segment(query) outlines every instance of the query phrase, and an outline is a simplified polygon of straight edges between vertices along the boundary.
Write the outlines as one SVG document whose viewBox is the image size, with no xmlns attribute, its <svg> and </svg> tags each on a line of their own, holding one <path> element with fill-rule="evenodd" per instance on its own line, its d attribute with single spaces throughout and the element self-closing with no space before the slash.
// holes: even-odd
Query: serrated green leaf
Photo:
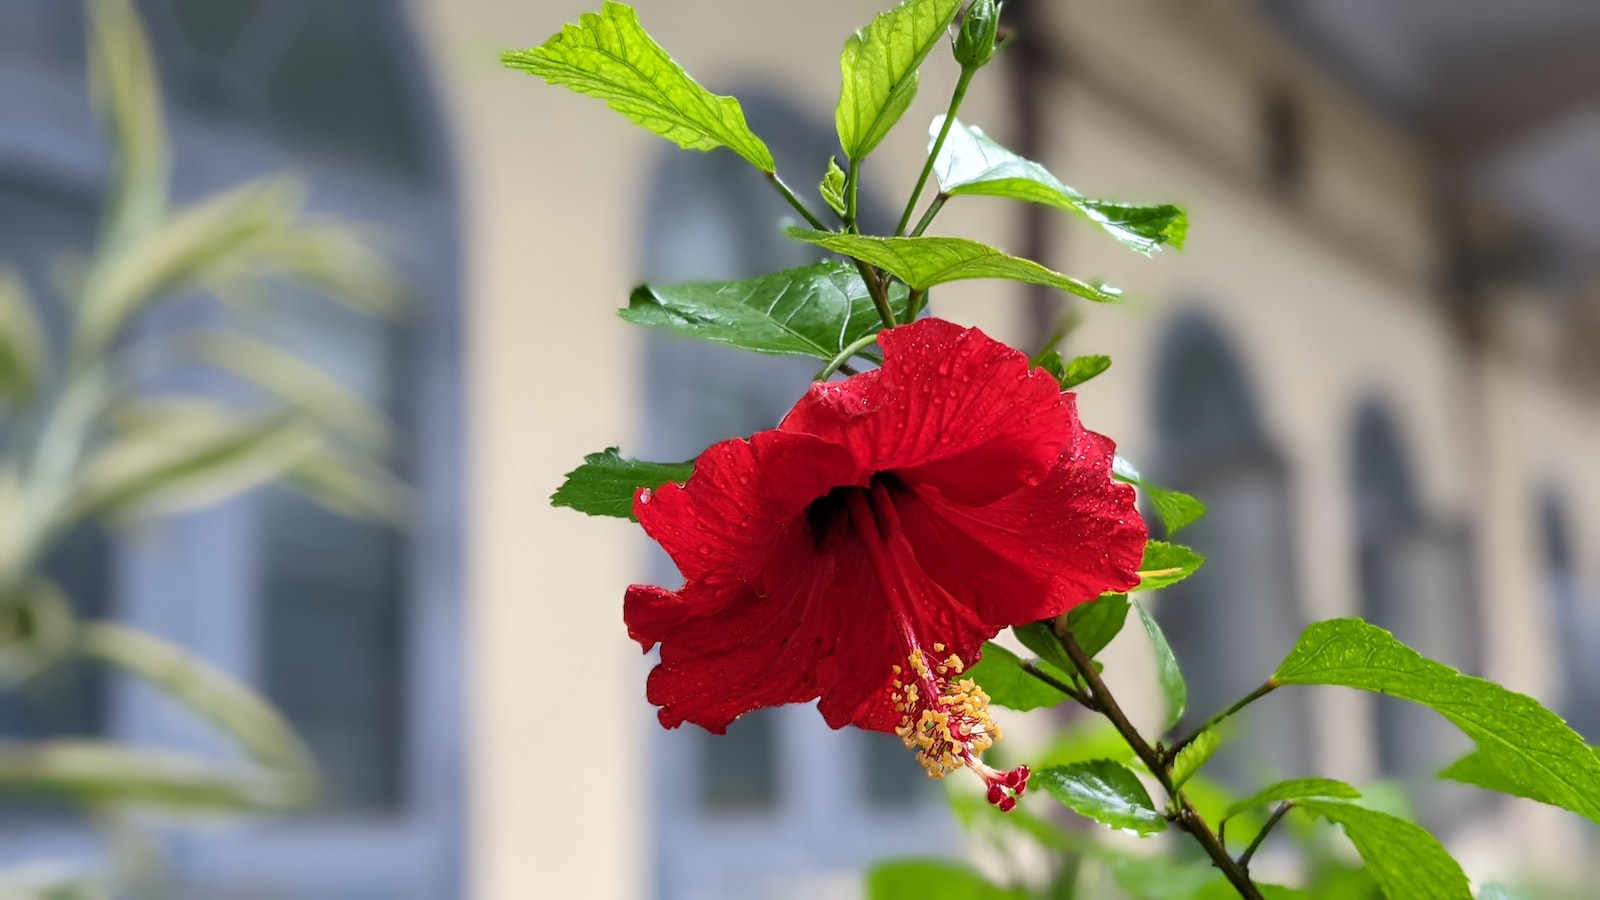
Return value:
<svg viewBox="0 0 1600 900">
<path fill-rule="evenodd" d="M 976 900 L 1024 900 L 1027 896 L 1026 891 L 998 887 L 968 867 L 936 859 L 898 859 L 877 863 L 869 869 L 866 876 L 866 900 L 923 900 L 930 897 L 958 897 Z"/>
<path fill-rule="evenodd" d="M 1128 596 L 1124 594 L 1108 593 L 1091 602 L 1074 608 L 1069 614 L 1069 625 L 1081 649 L 1091 658 L 1098 656 L 1123 629 L 1130 608 Z"/>
<path fill-rule="evenodd" d="M 228 812 L 249 810 L 286 811 L 306 806 L 315 797 L 315 783 L 306 774 L 263 771 L 236 764 L 215 763 L 171 751 L 130 747 L 94 740 L 62 739 L 39 742 L 0 744 L 0 792 L 56 793 L 86 805 L 124 804 L 187 811 Z"/>
<path fill-rule="evenodd" d="M 1031 784 L 1042 787 L 1069 808 L 1080 814 L 1114 828 L 1129 830 L 1144 835 L 1156 833 L 1166 828 L 1167 821 L 1156 809 L 1144 785 L 1129 768 L 1112 760 L 1100 759 L 1047 768 L 1033 774 Z"/>
<path fill-rule="evenodd" d="M 1247 810 L 1279 802 L 1307 798 L 1356 799 L 1362 797 L 1359 791 L 1347 783 L 1328 778 L 1312 777 L 1282 781 L 1268 786 L 1249 797 L 1231 804 L 1224 814 L 1224 818 L 1230 818 Z"/>
<path fill-rule="evenodd" d="M 1040 355 L 1036 364 L 1044 368 L 1059 381 L 1063 391 L 1071 389 L 1086 382 L 1107 370 L 1111 364 L 1110 357 L 1102 355 L 1079 356 L 1069 362 L 1064 360 L 1056 350 L 1050 350 Z"/>
<path fill-rule="evenodd" d="M 1207 729 L 1200 732 L 1175 755 L 1172 765 L 1172 779 L 1175 787 L 1181 788 L 1190 778 L 1194 776 L 1215 753 L 1222 743 L 1222 735 L 1214 729 Z"/>
<path fill-rule="evenodd" d="M 8 266 L 0 265 L 0 401 L 9 399 L 27 402 L 35 396 L 48 371 L 49 345 L 39 325 L 36 310 L 20 274 Z"/>
<path fill-rule="evenodd" d="M 1026 671 L 1024 667 L 1025 661 L 1004 647 L 992 641 L 984 645 L 980 661 L 966 670 L 962 677 L 971 678 L 989 695 L 991 704 L 1022 711 L 1057 705 L 1067 699 L 1067 695 Z M 1070 683 L 1069 675 L 1044 660 L 1031 660 L 1026 663 L 1065 683 Z"/>
<path fill-rule="evenodd" d="M 847 40 L 840 60 L 841 90 L 836 110 L 836 126 L 841 146 L 850 159 L 862 160 L 883 140 L 913 101 L 918 88 L 920 65 L 945 32 L 961 5 L 961 0 L 904 0 L 898 6 L 881 14 Z"/>
<path fill-rule="evenodd" d="M 1079 214 L 1125 245 L 1148 256 L 1165 244 L 1180 249 L 1186 236 L 1187 218 L 1183 210 L 1171 205 L 1146 206 L 1091 199 L 1060 182 L 1040 164 L 1024 158 L 996 143 L 980 130 L 955 120 L 935 162 L 935 173 L 943 193 L 953 196 L 966 195 L 998 196 L 1046 205 Z M 930 149 L 945 121 L 941 114 L 930 124 Z"/>
<path fill-rule="evenodd" d="M 1137 469 L 1123 457 L 1118 456 L 1114 458 L 1113 476 L 1116 480 L 1133 485 L 1145 493 L 1154 507 L 1168 535 L 1173 534 L 1202 517 L 1207 509 L 1202 502 L 1187 494 L 1157 486 L 1142 478 Z"/>
<path fill-rule="evenodd" d="M 1147 542 L 1139 572 L 1141 580 L 1138 591 L 1158 590 L 1187 579 L 1204 564 L 1205 558 L 1188 547 L 1152 540 Z"/>
<path fill-rule="evenodd" d="M 635 519 L 632 509 L 636 492 L 642 488 L 656 488 L 669 482 L 684 483 L 693 473 L 693 463 L 656 463 L 623 458 L 614 446 L 602 452 L 586 455 L 583 465 L 568 473 L 562 485 L 551 497 L 551 506 L 569 507 L 589 515 Z"/>
<path fill-rule="evenodd" d="M 1600 823 L 1600 757 L 1561 718 L 1529 697 L 1425 658 L 1382 629 L 1357 619 L 1335 619 L 1310 625 L 1272 678 L 1279 684 L 1331 684 L 1386 694 L 1427 706 L 1444 716 L 1478 744 L 1471 767 L 1498 772 L 1493 783 L 1516 787 L 1515 794 L 1561 807 Z"/>
<path fill-rule="evenodd" d="M 1405 820 L 1350 803 L 1323 799 L 1301 799 L 1296 805 L 1341 826 L 1385 896 L 1391 900 L 1472 900 L 1469 882 L 1459 865 L 1438 841 L 1425 830 Z"/>
<path fill-rule="evenodd" d="M 791 227 L 786 230 L 792 237 L 883 269 L 916 290 L 925 290 L 943 283 L 969 279 L 1001 279 L 1054 287 L 1097 302 L 1115 302 L 1120 297 L 1120 290 L 1091 284 L 1051 270 L 1029 260 L 1009 256 L 996 249 L 972 240 L 950 237 L 887 237 L 815 231 Z"/>
<path fill-rule="evenodd" d="M 585 13 L 539 47 L 502 53 L 503 65 L 606 101 L 612 109 L 684 148 L 703 151 L 725 146 L 767 174 L 775 171 L 774 161 L 766 145 L 749 128 L 737 99 L 713 94 L 696 82 L 640 25 L 636 12 L 627 5 L 607 0 L 599 13 Z"/>
<path fill-rule="evenodd" d="M 846 173 L 839 167 L 836 157 L 830 157 L 827 170 L 819 188 L 820 193 L 825 202 L 835 213 L 841 217 L 845 216 L 847 211 L 847 204 L 845 195 L 846 179 Z"/>
<path fill-rule="evenodd" d="M 1163 728 L 1170 729 L 1181 719 L 1187 705 L 1187 686 L 1174 654 L 1158 623 L 1140 603 L 1134 600 L 1133 605 L 1137 612 L 1151 642 L 1157 661 L 1159 683 L 1166 702 L 1166 712 Z"/>
<path fill-rule="evenodd" d="M 1480 752 L 1475 751 L 1460 758 L 1439 773 L 1437 777 L 1489 790 L 1555 805 L 1541 796 L 1533 796 L 1530 790 L 1508 778 L 1495 766 L 1484 758 Z"/>
<path fill-rule="evenodd" d="M 834 261 L 828 261 L 736 282 L 696 282 L 665 286 L 643 286 L 634 290 L 629 307 L 618 314 L 634 324 L 669 328 L 684 335 L 762 353 L 808 356 L 830 361 L 850 345 L 883 327 L 867 288 L 855 267 Z M 902 284 L 890 288 L 890 305 L 899 316 L 905 316 L 908 292 Z"/>
</svg>

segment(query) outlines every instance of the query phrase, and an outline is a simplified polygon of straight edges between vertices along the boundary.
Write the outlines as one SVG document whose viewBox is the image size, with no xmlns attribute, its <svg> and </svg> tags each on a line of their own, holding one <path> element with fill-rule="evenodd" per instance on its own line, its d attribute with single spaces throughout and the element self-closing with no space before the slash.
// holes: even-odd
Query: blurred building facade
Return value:
<svg viewBox="0 0 1600 900">
<path fill-rule="evenodd" d="M 829 731 L 810 708 L 748 716 L 724 739 L 660 730 L 642 692 L 648 665 L 619 622 L 624 584 L 675 577 L 634 527 L 544 506 L 561 473 L 608 444 L 651 457 L 683 459 L 714 440 L 770 426 L 804 389 L 810 367 L 695 348 L 627 328 L 612 315 L 638 280 L 738 277 L 807 260 L 775 227 L 787 210 L 737 158 L 678 152 L 592 101 L 497 68 L 499 50 L 536 44 L 592 6 L 586 2 L 146 0 L 178 136 L 177 190 L 189 194 L 285 166 L 307 174 L 327 211 L 383 223 L 419 289 L 419 315 L 400 333 L 367 333 L 286 315 L 281 338 L 321 357 L 407 424 L 404 462 L 424 497 L 420 531 L 407 535 L 360 532 L 269 494 L 136 534 L 84 540 L 81 602 L 144 623 L 260 685 L 306 733 L 334 783 L 329 809 L 302 819 L 172 838 L 171 861 L 199 897 L 850 897 L 859 867 L 882 855 L 958 851 L 960 834 L 894 742 Z M 1466 160 L 1450 103 L 1375 91 L 1395 78 L 1339 51 L 1337 23 L 1268 3 L 1010 3 L 1024 35 L 978 82 L 961 116 L 1092 196 L 1181 203 L 1192 215 L 1188 249 L 1143 261 L 1076 220 L 979 197 L 952 202 L 937 225 L 1126 289 L 1125 307 L 1087 309 L 1066 350 L 1112 355 L 1115 366 L 1080 392 L 1082 416 L 1157 480 L 1199 494 L 1212 513 L 1187 536 L 1212 563 L 1158 603 L 1201 716 L 1260 682 L 1311 620 L 1361 614 L 1435 657 L 1538 696 L 1600 740 L 1600 670 L 1583 652 L 1600 630 L 1600 308 L 1582 228 L 1534 201 L 1584 138 L 1581 96 L 1525 119 Z M 81 10 L 58 0 L 16 0 L 0 11 L 0 248 L 42 281 L 56 251 L 82 249 L 105 162 L 83 98 Z M 710 5 L 638 0 L 641 21 L 704 84 L 738 96 L 797 191 L 816 182 L 830 152 L 839 44 L 882 5 L 861 0 Z M 1218 759 L 1219 776 L 1246 785 L 1285 775 L 1427 779 L 1462 747 L 1424 712 L 1333 691 L 1270 697 L 1243 726 L 1256 752 Z M 1563 813 L 1450 787 L 1421 793 L 1419 806 L 1477 878 L 1571 865 L 1591 837 Z M 935 292 L 933 311 L 1033 349 L 1066 304 L 1014 284 L 968 282 Z M 943 109 L 955 71 L 937 51 L 914 108 L 868 164 L 868 212 L 892 217 L 921 167 L 924 123 Z M 74 726 L 155 741 L 194 740 L 165 712 L 113 690 L 80 703 Z M 1112 647 L 1107 667 L 1146 723 L 1156 716 L 1153 674 L 1135 637 Z M 12 817 L 5 852 L 90 852 L 82 835 Z M 1566 41 L 1600 24 L 1580 13 L 1542 23 Z M 1437 28 L 1459 35 L 1471 15 L 1434 10 Z M 1042 724 L 1006 721 L 1019 746 Z M 1539 134 L 1577 128 L 1577 137 L 1546 147 Z"/>
</svg>

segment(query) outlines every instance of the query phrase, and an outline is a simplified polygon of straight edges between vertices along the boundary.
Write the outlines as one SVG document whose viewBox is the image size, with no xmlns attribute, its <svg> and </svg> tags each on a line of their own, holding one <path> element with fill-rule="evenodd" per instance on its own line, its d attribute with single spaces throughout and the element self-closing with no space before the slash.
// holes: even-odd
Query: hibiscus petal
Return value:
<svg viewBox="0 0 1600 900">
<path fill-rule="evenodd" d="M 882 369 L 840 382 L 816 383 L 779 427 L 783 431 L 813 434 L 849 448 L 864 469 L 894 472 L 907 480 L 935 482 L 946 496 L 965 503 L 984 503 L 1046 476 L 1072 433 L 1072 413 L 1061 405 L 1059 383 L 1042 369 L 1030 370 L 1025 355 L 974 330 L 936 319 L 926 319 L 879 334 L 885 357 Z"/>
<path fill-rule="evenodd" d="M 1052 617 L 1108 591 L 1126 591 L 1136 587 L 1146 532 L 1130 486 L 1111 481 L 1110 466 L 1115 447 L 1110 440 L 1079 428 L 1071 446 L 1045 480 L 981 507 L 960 503 L 924 486 L 894 495 L 904 529 L 922 567 L 944 588 L 975 607 L 982 619 L 996 628 Z"/>
</svg>

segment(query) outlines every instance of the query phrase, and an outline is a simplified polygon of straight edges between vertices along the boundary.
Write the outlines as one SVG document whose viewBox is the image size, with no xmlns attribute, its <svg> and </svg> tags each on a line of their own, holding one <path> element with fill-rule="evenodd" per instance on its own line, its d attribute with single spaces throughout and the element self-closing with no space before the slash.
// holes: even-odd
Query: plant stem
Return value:
<svg viewBox="0 0 1600 900">
<path fill-rule="evenodd" d="M 836 372 L 847 368 L 848 361 L 877 340 L 877 334 L 873 333 L 859 339 L 847 346 L 827 364 L 825 368 L 817 375 L 815 380 L 825 381 Z"/>
<path fill-rule="evenodd" d="M 926 297 L 926 289 L 922 290 L 913 290 L 909 292 L 907 307 L 907 320 L 911 322 L 915 320 Z"/>
<path fill-rule="evenodd" d="M 1187 797 L 1174 787 L 1169 765 L 1149 744 L 1128 719 L 1094 667 L 1092 659 L 1083 651 L 1070 631 L 1064 629 L 1056 632 L 1058 640 L 1080 672 L 1089 690 L 1089 697 L 1096 707 L 1113 725 L 1180 808 L 1173 821 L 1190 833 L 1205 850 L 1215 865 L 1246 900 L 1264 900 L 1242 866 L 1232 858 Z"/>
<path fill-rule="evenodd" d="M 1060 691 L 1086 708 L 1098 711 L 1097 707 L 1083 694 L 1077 688 L 1058 679 L 1024 659 L 1021 663 L 1021 667 L 1025 672 L 1044 683 Z"/>
<path fill-rule="evenodd" d="M 766 173 L 767 179 L 799 214 L 816 230 L 821 231 L 830 230 L 805 205 L 782 180 L 775 171 Z"/>
<path fill-rule="evenodd" d="M 844 217 L 845 230 L 852 233 L 858 233 L 859 229 L 856 222 L 858 207 L 858 191 L 860 164 L 858 160 L 851 158 L 846 172 L 845 193 L 846 210 Z"/>
<path fill-rule="evenodd" d="M 1270 680 L 1265 683 L 1225 710 L 1211 717 L 1193 732 L 1164 751 L 1164 758 L 1169 761 L 1175 758 L 1180 751 L 1197 739 L 1200 734 L 1224 721 L 1253 702 L 1270 693 L 1279 686 L 1276 681 Z"/>
<path fill-rule="evenodd" d="M 1279 805 L 1247 848 L 1240 856 L 1238 860 L 1239 867 L 1247 869 L 1250 861 L 1269 833 L 1273 828 L 1287 813 L 1295 805 L 1291 802 L 1284 802 Z"/>
<path fill-rule="evenodd" d="M 974 76 L 978 70 L 978 66 L 964 66 L 954 90 L 942 126 L 929 151 L 926 161 L 913 191 L 907 203 L 894 235 L 898 237 L 904 235 L 920 195 L 931 173 L 939 152 L 942 148 L 955 120 L 957 111 Z"/>
<path fill-rule="evenodd" d="M 935 217 L 949 198 L 948 194 L 940 193 L 934 199 L 911 233 L 913 237 L 921 236 L 929 226 Z"/>
<path fill-rule="evenodd" d="M 866 263 L 859 260 L 854 260 L 858 270 L 867 288 L 875 306 L 886 328 L 896 327 L 898 323 L 889 302 L 887 290 L 876 269 Z"/>
</svg>

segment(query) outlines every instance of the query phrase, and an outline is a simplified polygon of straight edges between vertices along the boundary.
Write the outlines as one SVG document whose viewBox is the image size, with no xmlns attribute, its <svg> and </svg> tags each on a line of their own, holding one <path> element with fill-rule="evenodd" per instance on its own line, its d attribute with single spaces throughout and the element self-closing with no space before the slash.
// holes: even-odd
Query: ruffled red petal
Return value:
<svg viewBox="0 0 1600 900">
<path fill-rule="evenodd" d="M 785 431 L 812 434 L 849 448 L 864 470 L 894 473 L 906 480 L 937 483 L 948 498 L 979 505 L 1041 480 L 1054 466 L 1077 420 L 1059 401 L 1059 383 L 1044 370 L 1031 370 L 1023 354 L 975 330 L 932 318 L 882 332 L 878 338 L 885 354 L 883 368 L 840 382 L 816 383 L 778 427 Z"/>
</svg>

